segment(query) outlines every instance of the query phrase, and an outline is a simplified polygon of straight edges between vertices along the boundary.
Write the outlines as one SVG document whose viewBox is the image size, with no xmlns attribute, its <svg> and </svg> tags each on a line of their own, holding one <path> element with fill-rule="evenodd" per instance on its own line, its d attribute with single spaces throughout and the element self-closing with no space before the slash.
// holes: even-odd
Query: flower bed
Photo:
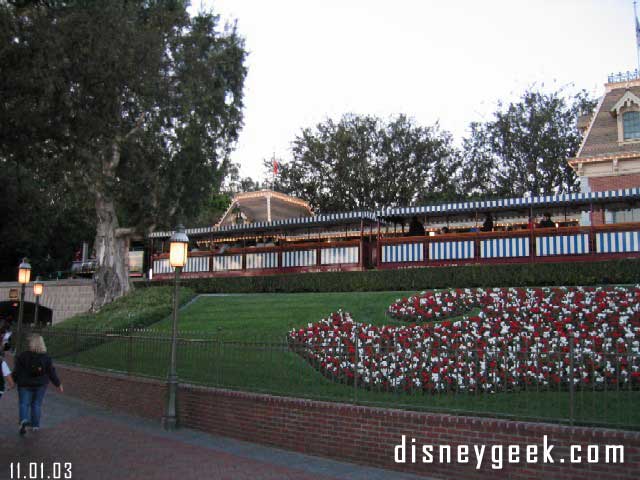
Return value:
<svg viewBox="0 0 640 480">
<path fill-rule="evenodd" d="M 347 312 L 340 312 L 307 327 L 289 332 L 288 338 L 291 346 L 327 377 L 366 388 L 386 391 L 467 392 L 493 392 L 529 389 L 565 389 L 572 383 L 576 389 L 602 390 L 640 387 L 640 286 L 632 287 L 521 289 L 470 289 L 423 293 L 394 303 L 388 313 L 396 319 L 415 323 L 399 326 L 375 326 L 355 322 Z M 479 310 L 477 315 L 459 315 Z M 420 324 L 414 322 L 438 320 Z"/>
</svg>

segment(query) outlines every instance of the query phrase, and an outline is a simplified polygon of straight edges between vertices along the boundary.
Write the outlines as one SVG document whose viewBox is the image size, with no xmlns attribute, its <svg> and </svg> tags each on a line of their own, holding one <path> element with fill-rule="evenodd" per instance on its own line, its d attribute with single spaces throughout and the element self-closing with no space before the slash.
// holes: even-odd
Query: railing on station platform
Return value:
<svg viewBox="0 0 640 480">
<path fill-rule="evenodd" d="M 269 273 L 281 273 L 315 271 L 357 270 L 364 268 L 368 250 L 365 246 L 363 239 L 332 242 L 310 242 L 284 246 L 229 248 L 222 253 L 216 253 L 209 251 L 190 251 L 187 264 L 183 272 L 187 276 L 232 275 L 253 275 Z M 174 273 L 169 264 L 168 254 L 153 255 L 153 269 L 154 279 Z"/>
<path fill-rule="evenodd" d="M 378 243 L 377 268 L 397 268 L 409 266 L 424 266 L 468 263 L 569 261 L 583 259 L 609 258 L 617 256 L 640 256 L 640 223 L 628 223 L 585 227 L 538 228 L 531 229 L 499 232 L 479 232 L 412 237 L 381 237 Z"/>
<path fill-rule="evenodd" d="M 584 261 L 622 257 L 640 257 L 640 223 L 627 223 L 584 227 L 538 228 L 522 230 L 490 232 L 453 233 L 430 236 L 381 236 L 375 241 L 370 242 L 366 237 L 356 240 L 325 242 L 304 242 L 282 246 L 229 248 L 222 253 L 207 251 L 190 251 L 188 262 L 183 272 L 186 277 L 210 276 L 257 275 L 302 272 L 363 270 L 370 267 L 384 269 L 403 268 L 415 266 L 439 266 L 464 264 Z M 168 262 L 168 254 L 153 255 L 152 261 L 154 278 L 164 278 L 174 272 Z"/>
</svg>

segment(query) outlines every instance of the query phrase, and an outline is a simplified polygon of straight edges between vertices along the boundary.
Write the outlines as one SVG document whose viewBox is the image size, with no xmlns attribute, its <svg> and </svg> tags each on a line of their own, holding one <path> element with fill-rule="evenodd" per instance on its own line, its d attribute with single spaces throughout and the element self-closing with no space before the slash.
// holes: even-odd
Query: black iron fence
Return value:
<svg viewBox="0 0 640 480">
<path fill-rule="evenodd" d="M 556 351 L 530 350 L 523 351 L 510 347 L 475 349 L 448 349 L 444 346 L 436 350 L 406 349 L 392 342 L 385 345 L 323 345 L 296 343 L 284 339 L 280 342 L 241 342 L 224 340 L 209 333 L 181 332 L 178 342 L 178 374 L 181 382 L 248 391 L 393 408 L 452 413 L 632 429 L 640 429 L 640 356 L 630 346 L 606 353 L 570 341 L 564 349 Z M 171 337 L 169 332 L 145 329 L 98 332 L 89 330 L 47 328 L 37 331 L 44 336 L 49 352 L 57 362 L 139 376 L 167 378 Z"/>
</svg>

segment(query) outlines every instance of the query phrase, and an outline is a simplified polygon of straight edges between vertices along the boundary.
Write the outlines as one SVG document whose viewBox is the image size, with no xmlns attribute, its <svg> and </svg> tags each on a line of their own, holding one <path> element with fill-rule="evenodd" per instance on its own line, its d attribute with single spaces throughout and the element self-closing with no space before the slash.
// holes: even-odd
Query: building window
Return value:
<svg viewBox="0 0 640 480">
<path fill-rule="evenodd" d="M 640 112 L 636 111 L 631 111 L 623 114 L 623 135 L 624 140 L 640 139 Z"/>
</svg>

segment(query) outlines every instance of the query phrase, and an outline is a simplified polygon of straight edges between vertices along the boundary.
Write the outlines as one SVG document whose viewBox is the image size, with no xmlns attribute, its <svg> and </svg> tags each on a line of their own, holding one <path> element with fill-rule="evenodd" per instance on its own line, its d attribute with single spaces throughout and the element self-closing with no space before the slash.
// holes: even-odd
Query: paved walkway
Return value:
<svg viewBox="0 0 640 480">
<path fill-rule="evenodd" d="M 248 479 L 299 480 L 415 480 L 421 477 L 343 463 L 206 434 L 186 429 L 170 433 L 161 429 L 158 423 L 111 412 L 59 394 L 50 388 L 44 401 L 42 430 L 20 438 L 17 431 L 17 393 L 13 389 L 0 400 L 0 479 L 10 479 L 10 462 L 23 462 L 23 475 L 27 474 L 25 462 L 45 462 L 45 479 L 50 473 L 52 462 L 72 462 L 72 479 L 83 480 L 121 479 L 168 480 Z"/>
</svg>

